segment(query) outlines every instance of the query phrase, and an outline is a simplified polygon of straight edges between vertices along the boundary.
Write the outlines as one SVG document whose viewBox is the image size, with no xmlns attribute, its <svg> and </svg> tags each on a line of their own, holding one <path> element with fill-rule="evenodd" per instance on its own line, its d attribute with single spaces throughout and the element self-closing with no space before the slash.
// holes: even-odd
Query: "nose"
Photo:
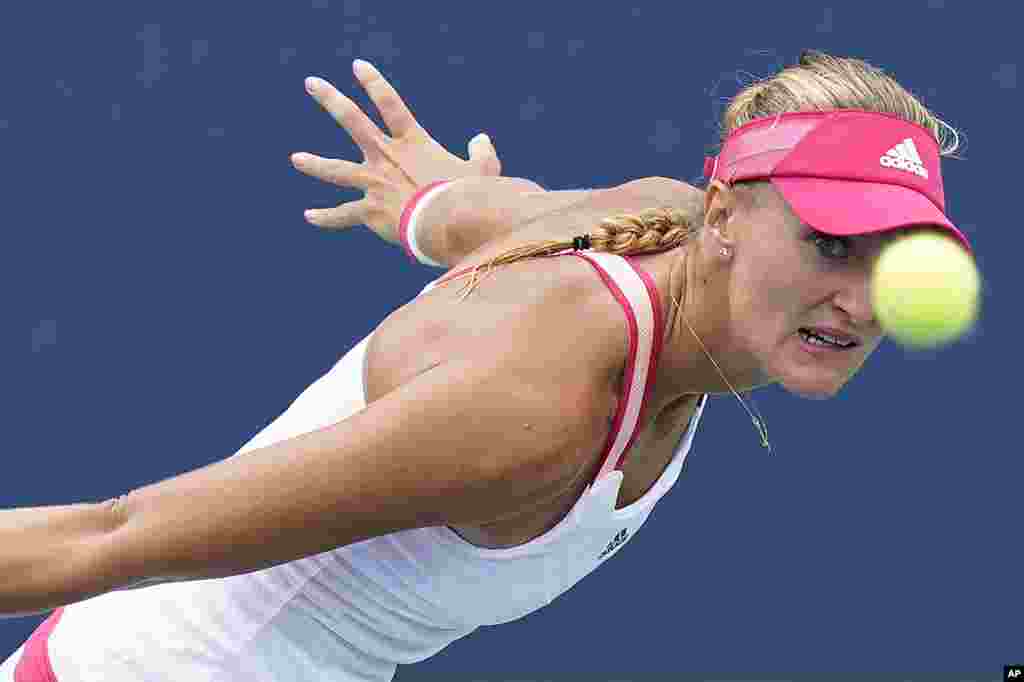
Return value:
<svg viewBox="0 0 1024 682">
<path fill-rule="evenodd" d="M 877 327 L 877 322 L 871 300 L 870 277 L 862 272 L 846 281 L 836 293 L 833 300 L 835 305 L 845 313 L 851 324 L 861 329 L 873 329 Z"/>
</svg>

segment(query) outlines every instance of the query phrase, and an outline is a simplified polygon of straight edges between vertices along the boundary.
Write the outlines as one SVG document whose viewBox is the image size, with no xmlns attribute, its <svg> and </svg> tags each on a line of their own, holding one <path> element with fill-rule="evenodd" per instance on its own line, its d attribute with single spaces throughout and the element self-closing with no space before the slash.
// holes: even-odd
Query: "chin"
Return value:
<svg viewBox="0 0 1024 682">
<path fill-rule="evenodd" d="M 848 376 L 837 376 L 824 372 L 818 371 L 816 372 L 783 372 L 777 381 L 786 391 L 802 398 L 814 400 L 825 400 L 835 397 L 842 389 L 848 380 Z"/>
<path fill-rule="evenodd" d="M 857 370 L 850 371 L 850 360 L 838 362 L 838 357 L 825 356 L 825 361 L 819 358 L 811 358 L 802 350 L 793 356 L 787 347 L 787 352 L 780 353 L 772 357 L 768 367 L 776 382 L 782 386 L 786 391 L 803 398 L 814 400 L 825 400 L 836 397 Z"/>
<path fill-rule="evenodd" d="M 836 386 L 832 385 L 828 386 L 809 386 L 801 382 L 795 382 L 781 381 L 780 383 L 785 390 L 802 398 L 813 400 L 826 400 L 832 398 L 838 394 L 842 388 L 842 384 Z"/>
</svg>

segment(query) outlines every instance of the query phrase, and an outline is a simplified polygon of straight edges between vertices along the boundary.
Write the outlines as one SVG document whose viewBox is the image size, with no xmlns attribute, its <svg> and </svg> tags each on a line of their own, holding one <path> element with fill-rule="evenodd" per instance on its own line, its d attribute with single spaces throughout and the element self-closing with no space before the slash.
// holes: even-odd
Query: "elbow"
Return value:
<svg viewBox="0 0 1024 682">
<path fill-rule="evenodd" d="M 127 505 L 128 495 L 123 495 L 114 499 L 108 500 L 102 503 L 107 513 L 109 528 L 112 531 L 123 526 L 127 520 Z"/>
<path fill-rule="evenodd" d="M 523 192 L 544 192 L 548 191 L 544 187 L 537 183 L 528 179 L 522 178 L 508 178 L 509 183 L 514 186 L 518 187 L 519 190 Z"/>
<path fill-rule="evenodd" d="M 168 543 L 159 520 L 154 514 L 154 505 L 146 505 L 137 490 L 102 503 L 105 516 L 105 531 L 91 547 L 89 573 L 98 577 L 105 591 L 132 589 L 140 586 L 187 579 L 182 563 L 188 560 L 183 553 L 168 550 L 176 545 L 180 550 L 180 543 Z"/>
<path fill-rule="evenodd" d="M 637 195 L 665 201 L 674 204 L 681 202 L 693 201 L 698 198 L 702 199 L 704 195 L 704 190 L 682 181 L 665 177 L 653 176 L 635 180 L 625 183 L 619 187 Z"/>
<path fill-rule="evenodd" d="M 97 505 L 102 517 L 102 530 L 89 544 L 89 548 L 83 557 L 86 564 L 81 570 L 80 574 L 91 576 L 94 584 L 89 587 L 89 593 L 99 594 L 120 589 L 143 578 L 125 560 L 126 555 L 118 549 L 122 531 L 128 524 L 129 517 L 128 496 L 120 496 Z"/>
</svg>

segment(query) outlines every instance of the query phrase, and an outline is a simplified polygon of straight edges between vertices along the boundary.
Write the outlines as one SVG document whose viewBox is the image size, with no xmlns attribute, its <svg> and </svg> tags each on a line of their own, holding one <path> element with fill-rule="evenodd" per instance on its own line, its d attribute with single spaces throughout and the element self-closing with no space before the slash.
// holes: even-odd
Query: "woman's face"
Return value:
<svg viewBox="0 0 1024 682">
<path fill-rule="evenodd" d="M 813 231 L 794 214 L 779 192 L 768 181 L 741 189 L 747 195 L 730 218 L 729 230 L 735 242 L 729 281 L 732 333 L 736 344 L 750 352 L 769 381 L 780 383 L 788 390 L 803 397 L 823 399 L 835 395 L 878 346 L 883 335 L 872 311 L 869 289 L 870 269 L 882 246 L 892 235 L 837 237 Z M 834 338 L 819 338 L 827 334 Z"/>
</svg>

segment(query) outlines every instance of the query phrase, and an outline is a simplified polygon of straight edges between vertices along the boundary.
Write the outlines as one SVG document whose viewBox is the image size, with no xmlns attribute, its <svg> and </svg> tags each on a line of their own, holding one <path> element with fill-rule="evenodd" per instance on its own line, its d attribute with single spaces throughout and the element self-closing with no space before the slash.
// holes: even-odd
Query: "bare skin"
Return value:
<svg viewBox="0 0 1024 682">
<path fill-rule="evenodd" d="M 724 391 L 729 388 L 704 352 L 705 345 L 737 391 L 778 382 L 795 393 L 813 398 L 833 396 L 876 348 L 882 335 L 870 309 L 867 274 L 888 234 L 837 240 L 810 232 L 767 181 L 732 188 L 715 181 L 704 195 L 704 229 L 693 245 L 645 258 L 659 285 L 670 324 L 658 384 L 661 397 Z M 350 100 L 325 81 L 312 95 L 349 133 L 364 152 L 364 164 L 305 155 L 296 164 L 301 171 L 332 183 L 364 189 L 365 199 L 318 212 L 314 223 L 334 230 L 364 223 L 387 241 L 399 242 L 395 227 L 404 204 L 420 185 L 435 179 L 494 175 L 501 168 L 490 142 L 471 144 L 470 161 L 463 161 L 444 150 L 421 127 L 393 87 L 374 67 L 359 61 L 353 70 L 380 112 L 391 134 L 387 136 Z M 662 205 L 688 205 L 695 189 L 686 184 L 650 177 L 634 195 L 644 200 L 630 205 L 622 187 L 593 194 L 570 193 L 571 209 L 560 214 L 569 236 L 585 231 L 605 214 Z M 830 355 L 806 353 L 797 331 L 802 327 L 824 327 L 857 339 L 857 347 Z M 685 321 L 669 303 L 674 299 L 682 306 Z M 493 178 L 494 189 L 507 179 Z M 549 226 L 538 233 L 552 233 Z"/>
<path fill-rule="evenodd" d="M 623 392 L 628 340 L 626 320 L 620 305 L 590 266 L 575 257 L 530 260 L 498 268 L 488 275 L 468 298 L 460 302 L 464 279 L 432 289 L 390 315 L 376 330 L 367 350 L 366 399 L 371 403 L 414 377 L 452 359 L 469 357 L 490 339 L 515 333 L 507 322 L 528 306 L 539 306 L 540 318 L 536 325 L 549 339 L 570 338 L 563 330 L 590 327 L 595 349 L 569 351 L 560 370 L 568 372 L 602 372 L 596 399 L 603 405 L 605 430 L 597 440 L 604 443 Z M 700 394 L 668 397 L 657 388 L 641 418 L 640 432 L 623 466 L 624 479 L 617 506 L 621 508 L 638 500 L 650 489 L 674 454 L 674 447 L 689 423 Z M 453 527 L 465 539 L 475 545 L 492 548 L 516 546 L 542 534 L 558 523 L 571 508 L 602 463 L 603 446 L 585 453 L 587 474 L 550 501 L 482 525 L 465 525 Z M 571 221 L 562 216 L 540 221 L 485 245 L 453 267 L 454 272 L 477 265 L 510 248 L 542 239 L 564 239 L 579 221 L 604 213 L 611 202 L 629 208 L 649 207 L 650 197 L 620 189 L 603 192 L 574 208 Z M 660 291 L 668 281 L 664 270 L 655 255 L 638 257 L 636 263 L 656 279 Z M 667 312 L 667 298 L 661 297 L 663 314 Z"/>
<path fill-rule="evenodd" d="M 671 458 L 671 446 L 685 428 L 700 394 L 742 391 L 777 382 L 795 393 L 815 399 L 836 394 L 878 345 L 882 334 L 871 313 L 867 284 L 870 265 L 887 236 L 838 240 L 813 233 L 795 216 L 769 182 L 733 188 L 715 182 L 704 196 L 704 229 L 691 245 L 635 259 L 654 279 L 667 326 L 649 411 L 640 417 L 644 435 L 627 461 L 620 506 L 640 498 Z M 621 391 L 626 342 L 619 309 L 601 282 L 575 259 L 545 259 L 499 267 L 466 303 L 455 322 L 451 307 L 457 286 L 440 287 L 397 311 L 380 327 L 369 350 L 368 395 L 370 401 L 451 357 L 462 357 L 480 342 L 480 325 L 497 324 L 511 301 L 526 302 L 524 291 L 543 298 L 559 288 L 576 288 L 579 304 L 568 310 L 555 305 L 546 328 L 605 319 L 621 335 L 608 343 L 614 351 L 606 383 L 607 411 L 612 415 Z M 661 178 L 650 178 L 608 190 L 566 194 L 562 210 L 496 238 L 453 265 L 460 271 L 517 246 L 547 239 L 563 240 L 581 233 L 609 214 L 662 206 L 692 208 L 694 187 Z M 314 96 L 349 130 L 356 141 L 416 157 L 416 144 L 425 145 L 430 170 L 444 178 L 488 173 L 451 165 L 413 118 L 397 93 L 375 69 L 354 69 L 395 136 L 386 139 L 356 106 L 329 85 Z M 381 165 L 379 153 L 368 153 L 365 166 L 314 157 L 296 167 L 315 177 L 364 189 L 375 212 L 361 215 L 355 203 L 319 212 L 315 224 L 334 229 L 364 222 L 386 240 L 398 242 L 393 225 L 413 186 L 396 193 L 408 174 L 392 171 L 401 161 Z M 582 482 L 551 507 L 488 528 L 461 528 L 466 538 L 491 547 L 519 543 L 555 524 L 580 493 Z M 809 352 L 798 331 L 804 327 L 825 327 L 857 339 L 856 348 Z M 488 142 L 486 150 L 476 144 L 477 168 L 501 166 L 485 160 L 496 153 Z M 450 207 L 487 203 L 454 199 L 454 189 L 448 196 Z M 379 178 L 365 178 L 367 166 L 378 170 Z M 403 340 L 389 353 L 389 336 Z M 500 189 L 499 179 L 479 186 Z M 540 203 L 536 196 L 522 200 Z"/>
<path fill-rule="evenodd" d="M 667 254 L 665 268 L 681 272 L 667 291 L 681 301 L 683 313 L 736 390 L 747 390 L 773 382 L 802 397 L 818 399 L 834 396 L 880 344 L 882 333 L 871 307 L 869 286 L 871 266 L 892 233 L 839 238 L 814 232 L 795 215 L 771 183 L 761 182 L 731 188 L 716 182 L 707 191 L 705 227 L 692 253 L 682 259 Z M 676 319 L 666 343 L 664 390 L 669 394 L 691 392 L 697 387 L 720 386 L 717 372 L 706 360 L 691 331 Z M 827 328 L 856 340 L 856 347 L 808 353 L 797 331 L 803 328 Z"/>
<path fill-rule="evenodd" d="M 667 465 L 702 393 L 722 393 L 730 390 L 680 316 L 684 315 L 737 391 L 776 382 L 805 397 L 822 398 L 836 394 L 879 344 L 881 333 L 870 311 L 867 282 L 870 264 L 887 237 L 877 236 L 840 241 L 818 235 L 815 242 L 769 184 L 739 189 L 715 188 L 706 196 L 709 225 L 693 245 L 634 259 L 654 279 L 666 324 L 664 343 L 649 408 L 641 418 L 641 435 L 626 461 L 618 506 L 630 504 L 647 492 Z M 557 290 L 584 288 L 576 307 L 553 306 L 545 326 L 556 339 L 561 325 L 577 326 L 596 320 L 608 320 L 612 359 L 605 386 L 609 422 L 621 394 L 628 339 L 620 306 L 590 269 L 574 257 L 526 261 L 495 269 L 469 298 L 457 305 L 459 285 L 440 286 L 399 310 L 380 326 L 369 349 L 367 387 L 370 401 L 449 357 L 462 357 L 481 343 L 481 327 L 499 326 L 512 301 L 527 303 L 524 291 L 544 298 Z M 544 239 L 564 239 L 579 232 L 580 225 L 613 205 L 625 210 L 641 210 L 654 204 L 684 207 L 687 195 L 661 180 L 603 191 L 564 214 L 535 224 L 484 246 L 453 268 L 461 271 L 516 246 Z M 519 545 L 551 528 L 568 512 L 588 481 L 581 481 L 550 504 L 488 525 L 457 528 L 463 537 L 480 546 L 495 547 Z M 803 326 L 829 326 L 856 336 L 860 344 L 853 349 L 812 354 L 805 350 L 796 330 Z M 591 471 L 600 466 L 600 451 L 591 452 Z M 771 238 L 757 236 L 771 230 Z"/>
<path fill-rule="evenodd" d="M 370 405 L 343 421 L 140 488 L 104 503 L 0 511 L 0 575 L 0 613 L 34 613 L 127 586 L 238 575 L 407 528 L 447 524 L 474 543 L 497 547 L 519 544 L 543 532 L 566 514 L 600 463 L 602 429 L 622 393 L 622 371 L 627 348 L 621 307 L 582 258 L 532 259 L 504 266 L 478 287 L 473 305 L 456 306 L 457 286 L 442 286 L 395 312 L 379 327 L 367 377 Z M 626 462 L 619 506 L 638 500 L 662 472 L 700 394 L 721 392 L 727 387 L 705 350 L 738 390 L 776 382 L 806 398 L 834 396 L 877 346 L 881 336 L 868 300 L 868 272 L 888 234 L 837 240 L 814 232 L 797 220 L 777 192 L 767 183 L 733 188 L 713 184 L 704 196 L 703 231 L 688 246 L 636 259 L 636 264 L 652 275 L 667 325 L 652 399 L 640 416 L 641 436 Z M 395 101 L 396 95 L 373 70 L 356 69 L 389 122 L 404 131 L 387 138 L 351 102 L 331 89 L 315 89 L 367 154 L 364 165 L 338 160 L 295 160 L 312 175 L 366 191 L 364 199 L 318 213 L 312 221 L 326 227 L 365 224 L 389 241 L 397 241 L 397 218 L 410 195 L 431 178 L 481 178 L 498 172 L 490 144 L 462 160 L 438 146 Z M 667 205 L 689 205 L 695 188 L 654 177 L 609 190 L 538 201 L 528 182 L 494 178 L 512 190 L 512 216 L 519 202 L 571 209 L 556 222 L 544 221 L 545 207 L 527 230 L 507 221 L 497 224 L 501 235 L 455 265 L 467 267 L 514 246 L 557 235 L 560 241 L 586 230 L 602 214 Z M 855 347 L 838 350 L 809 344 L 799 331 L 807 326 L 857 340 Z M 545 338 L 561 326 L 565 350 Z M 448 429 L 453 412 L 465 417 L 459 430 Z M 498 457 L 483 457 L 494 442 L 503 443 Z"/>
</svg>

